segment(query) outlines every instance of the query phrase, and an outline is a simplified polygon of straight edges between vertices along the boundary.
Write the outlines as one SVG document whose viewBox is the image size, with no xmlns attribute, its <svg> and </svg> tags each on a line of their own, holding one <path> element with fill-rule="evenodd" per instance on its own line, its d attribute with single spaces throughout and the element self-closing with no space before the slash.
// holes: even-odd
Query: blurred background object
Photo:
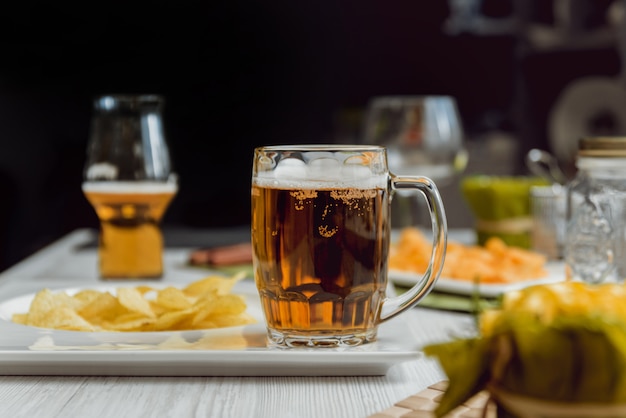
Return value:
<svg viewBox="0 0 626 418">
<path fill-rule="evenodd" d="M 568 181 L 567 177 L 560 168 L 559 161 L 550 153 L 544 150 L 536 149 L 532 149 L 528 151 L 525 159 L 526 165 L 530 173 L 542 178 L 552 184 L 565 185 Z"/>
<path fill-rule="evenodd" d="M 464 131 L 455 98 L 450 96 L 431 95 L 417 96 L 405 95 L 403 96 L 384 96 L 372 98 L 367 106 L 365 115 L 362 142 L 366 144 L 382 145 L 386 147 L 389 169 L 394 175 L 413 176 L 425 176 L 433 180 L 439 187 L 448 185 L 463 172 L 467 164 L 467 151 L 465 147 Z M 417 225 L 431 229 L 431 222 L 427 202 L 413 190 L 409 191 L 397 190 L 392 201 L 392 209 L 391 224 L 393 228 L 399 228 Z"/>
<path fill-rule="evenodd" d="M 17 2 L 5 6 L 4 38 L 15 42 L 3 44 L 0 68 L 0 186 L 3 192 L 0 227 L 0 271 L 77 227 L 97 227 L 99 221 L 80 190 L 92 99 L 99 94 L 138 93 L 163 95 L 168 104 L 163 115 L 174 168 L 181 178 L 179 193 L 163 219 L 163 227 L 217 228 L 249 224 L 252 147 L 272 143 L 352 143 L 360 141 L 367 104 L 372 97 L 396 95 L 443 95 L 455 97 L 465 134 L 468 159 L 465 174 L 525 174 L 524 156 L 532 148 L 544 149 L 559 157 L 549 127 L 552 110 L 568 85 L 582 78 L 596 76 L 617 80 L 622 72 L 619 37 L 623 26 L 623 0 L 451 0 L 445 2 L 350 0 L 343 2 L 220 0 L 210 2 L 154 3 L 148 8 L 138 4 L 108 2 L 94 10 L 88 5 Z M 474 218 L 461 197 L 457 179 L 440 187 L 451 227 L 472 227 Z M 622 129 L 609 118 L 590 117 L 603 131 Z M 567 174 L 572 175 L 571 161 L 560 161 Z M 242 149 L 250 149 L 250 158 L 242 158 Z"/>
<path fill-rule="evenodd" d="M 532 227 L 530 237 L 530 243 L 531 249 L 544 255 L 550 260 L 562 260 L 566 236 L 566 219 L 567 199 L 566 188 L 560 184 L 552 184 L 548 186 L 535 186 L 530 189 L 530 211 L 532 219 Z"/>
<path fill-rule="evenodd" d="M 491 237 L 498 237 L 508 245 L 527 249 L 531 249 L 531 235 L 533 224 L 530 189 L 537 186 L 545 186 L 549 184 L 544 178 L 531 176 L 507 175 L 508 176 L 476 174 L 469 175 L 462 179 L 461 186 L 462 194 L 476 220 L 475 225 L 476 242 L 480 245 L 484 245 Z"/>
<path fill-rule="evenodd" d="M 465 169 L 467 157 L 464 142 L 464 133 L 455 98 L 448 96 L 425 95 L 427 96 L 397 96 L 375 97 L 370 100 L 366 112 L 363 142 L 367 144 L 383 145 L 387 148 L 388 162 L 393 173 L 401 175 L 418 175 L 427 176 L 443 186 Z"/>
</svg>

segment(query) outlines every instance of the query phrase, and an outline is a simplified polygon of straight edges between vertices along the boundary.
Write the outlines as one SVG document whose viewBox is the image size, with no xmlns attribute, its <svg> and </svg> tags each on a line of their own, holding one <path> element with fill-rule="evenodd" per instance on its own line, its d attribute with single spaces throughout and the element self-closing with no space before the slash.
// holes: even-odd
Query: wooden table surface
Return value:
<svg viewBox="0 0 626 418">
<path fill-rule="evenodd" d="M 157 376 L 8 376 L 0 371 L 0 417 L 207 417 L 366 417 L 388 409 L 396 403 L 446 378 L 435 360 L 421 356 L 416 359 L 394 364 L 384 376 L 320 376 L 316 377 L 284 376 L 233 377 L 225 376 L 164 377 Z M 0 301 L 39 290 L 44 287 L 69 287 L 102 285 L 97 274 L 96 232 L 88 230 L 77 230 L 4 272 L 0 276 Z M 183 283 L 206 276 L 206 271 L 188 267 L 186 263 L 190 250 L 203 246 L 234 243 L 246 237 L 247 229 L 199 231 L 172 231 L 166 237 L 165 265 L 166 271 L 163 282 Z M 405 335 L 420 346 L 448 340 L 455 334 L 467 332 L 473 325 L 471 317 L 464 314 L 426 309 L 417 307 L 402 315 L 409 324 L 413 335 Z"/>
</svg>

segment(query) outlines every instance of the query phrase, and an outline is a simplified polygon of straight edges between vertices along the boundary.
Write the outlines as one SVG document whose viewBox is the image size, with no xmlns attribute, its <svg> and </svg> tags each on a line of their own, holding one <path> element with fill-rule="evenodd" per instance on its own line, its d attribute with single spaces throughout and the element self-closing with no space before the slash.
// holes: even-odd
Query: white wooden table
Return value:
<svg viewBox="0 0 626 418">
<path fill-rule="evenodd" d="M 199 417 L 366 417 L 389 408 L 394 403 L 446 378 L 435 360 L 421 356 L 416 359 L 394 364 L 384 376 L 337 376 L 333 377 L 267 376 L 232 377 L 222 376 L 165 377 L 159 376 L 7 376 L 0 373 L 0 417 Z M 44 287 L 70 287 L 103 285 L 97 274 L 97 256 L 95 247 L 88 245 L 95 237 L 94 231 L 77 230 L 4 272 L 0 277 L 0 301 L 37 291 Z M 447 340 L 457 333 L 463 333 L 473 326 L 471 316 L 463 314 L 416 308 L 403 315 L 409 322 L 413 335 L 405 335 L 420 346 Z M 190 250 L 199 246 L 195 241 L 191 247 L 167 247 L 165 255 L 166 273 L 163 282 L 183 283 L 202 278 L 207 272 L 185 266 Z M 206 234 L 206 243 L 224 243 L 229 236 L 227 230 Z"/>
</svg>

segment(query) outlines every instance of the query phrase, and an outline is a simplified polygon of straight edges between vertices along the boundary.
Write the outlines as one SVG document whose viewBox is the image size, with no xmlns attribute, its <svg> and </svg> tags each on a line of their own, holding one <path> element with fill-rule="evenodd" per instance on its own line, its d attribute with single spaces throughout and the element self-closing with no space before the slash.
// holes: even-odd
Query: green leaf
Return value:
<svg viewBox="0 0 626 418">
<path fill-rule="evenodd" d="M 438 418 L 443 416 L 485 388 L 489 376 L 488 363 L 489 358 L 485 340 L 477 339 L 467 339 L 465 340 L 458 340 L 448 343 L 431 345 L 424 348 L 425 355 L 436 357 L 449 379 L 449 385 L 440 402 L 435 412 Z"/>
</svg>

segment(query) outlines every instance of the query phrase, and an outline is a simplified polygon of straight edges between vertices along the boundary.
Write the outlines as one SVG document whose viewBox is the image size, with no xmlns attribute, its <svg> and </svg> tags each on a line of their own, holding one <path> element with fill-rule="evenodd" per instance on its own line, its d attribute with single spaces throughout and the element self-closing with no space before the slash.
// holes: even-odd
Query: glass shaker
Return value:
<svg viewBox="0 0 626 418">
<path fill-rule="evenodd" d="M 577 171 L 576 177 L 567 185 L 567 210 L 566 215 L 567 223 L 565 251 L 565 260 L 572 279 L 593 283 L 612 281 L 622 282 L 626 277 L 626 137 L 589 137 L 580 139 L 576 163 Z"/>
</svg>

